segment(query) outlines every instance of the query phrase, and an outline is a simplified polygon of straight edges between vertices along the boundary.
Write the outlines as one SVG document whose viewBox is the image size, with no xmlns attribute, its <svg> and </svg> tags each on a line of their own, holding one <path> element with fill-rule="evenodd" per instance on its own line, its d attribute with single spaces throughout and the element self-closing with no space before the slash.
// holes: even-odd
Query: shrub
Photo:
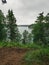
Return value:
<svg viewBox="0 0 49 65">
<path fill-rule="evenodd" d="M 49 65 L 49 52 L 49 48 L 43 48 L 41 49 L 35 50 L 28 52 L 27 53 L 24 58 L 24 59 L 27 63 L 31 62 L 29 63 L 35 63 L 33 62 L 40 63 L 45 63 L 45 65 Z M 46 64 L 47 62 L 48 64 Z"/>
</svg>

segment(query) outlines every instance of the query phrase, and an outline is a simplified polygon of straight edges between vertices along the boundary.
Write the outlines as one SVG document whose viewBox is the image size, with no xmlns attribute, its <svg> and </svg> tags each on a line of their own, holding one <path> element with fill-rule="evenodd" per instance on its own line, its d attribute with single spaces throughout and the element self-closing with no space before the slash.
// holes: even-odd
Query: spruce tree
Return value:
<svg viewBox="0 0 49 65">
<path fill-rule="evenodd" d="M 36 23 L 33 27 L 32 34 L 33 32 L 34 38 L 33 36 L 33 41 L 36 43 L 41 43 L 46 44 L 46 40 L 44 34 L 44 24 L 43 20 L 44 22 L 44 17 L 43 12 L 38 15 L 40 16 L 38 16 L 36 21 L 34 22 Z"/>
<path fill-rule="evenodd" d="M 2 11 L 0 9 L 0 41 L 3 41 L 5 39 L 6 35 L 6 32 L 5 29 L 6 31 L 5 26 L 5 17 Z"/>
<path fill-rule="evenodd" d="M 15 41 L 16 39 L 16 27 L 17 29 L 16 19 L 14 15 L 12 10 L 8 10 L 7 21 L 8 19 L 8 28 L 10 33 L 10 37 L 9 37 L 11 41 Z"/>
</svg>

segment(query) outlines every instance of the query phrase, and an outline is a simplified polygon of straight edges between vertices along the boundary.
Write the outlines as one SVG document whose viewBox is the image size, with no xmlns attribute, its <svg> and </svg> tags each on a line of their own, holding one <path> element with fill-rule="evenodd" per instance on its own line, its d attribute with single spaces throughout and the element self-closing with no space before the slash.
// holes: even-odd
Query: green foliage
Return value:
<svg viewBox="0 0 49 65">
<path fill-rule="evenodd" d="M 16 28 L 16 29 L 16 41 L 17 43 L 21 43 L 22 38 L 21 40 L 22 35 L 19 33 L 18 28 Z"/>
<path fill-rule="evenodd" d="M 43 65 L 43 63 L 46 63 L 49 62 L 48 60 L 49 60 L 49 47 L 48 48 L 42 48 L 42 49 L 33 50 L 33 51 L 27 52 L 27 54 L 25 55 L 24 60 L 28 63 L 30 63 L 30 65 L 32 65 L 33 64 L 34 65 L 33 63 L 35 62 L 35 63 L 41 63 L 39 65 L 41 65 L 41 64 Z M 45 65 L 47 65 L 45 64 Z M 32 63 L 32 64 L 31 63 Z"/>
<path fill-rule="evenodd" d="M 32 34 L 33 32 L 33 40 L 35 43 L 46 44 L 47 43 L 45 37 L 44 24 L 43 20 L 44 22 L 44 17 L 43 13 L 40 13 L 39 16 L 38 16 L 36 21 L 34 22 L 36 23 L 33 27 Z"/>
<path fill-rule="evenodd" d="M 34 26 L 33 23 L 30 27 L 32 30 L 33 38 L 33 42 L 36 43 L 42 44 L 45 45 L 49 44 L 49 13 L 45 16 L 43 15 L 43 11 L 42 14 L 41 12 L 37 18 L 37 21 L 36 19 Z"/>
<path fill-rule="evenodd" d="M 49 12 L 45 17 L 45 35 L 47 42 L 48 45 L 49 43 Z"/>
<path fill-rule="evenodd" d="M 24 30 L 23 35 L 23 42 L 24 44 L 28 43 L 28 31 L 26 30 Z"/>
<path fill-rule="evenodd" d="M 12 10 L 8 10 L 7 21 L 8 19 L 8 28 L 10 31 L 10 39 L 11 41 L 15 41 L 16 39 L 16 30 L 17 26 L 16 23 L 16 19 L 14 15 Z"/>
<path fill-rule="evenodd" d="M 0 9 L 0 41 L 3 41 L 4 40 L 6 36 L 5 25 L 5 17 L 2 11 Z"/>
<path fill-rule="evenodd" d="M 15 42 L 0 42 L 0 47 L 13 47 L 24 48 L 28 48 L 39 49 L 44 47 L 40 45 L 36 45 L 35 43 L 28 43 L 30 44 L 26 43 L 26 44 Z"/>
<path fill-rule="evenodd" d="M 33 43 L 33 34 L 31 33 L 29 33 L 28 38 L 28 43 Z"/>
</svg>

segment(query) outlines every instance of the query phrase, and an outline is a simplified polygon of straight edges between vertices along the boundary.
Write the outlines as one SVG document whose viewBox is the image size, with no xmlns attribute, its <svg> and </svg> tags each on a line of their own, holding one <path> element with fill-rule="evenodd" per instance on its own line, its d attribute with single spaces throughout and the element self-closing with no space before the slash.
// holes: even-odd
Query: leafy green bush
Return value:
<svg viewBox="0 0 49 65">
<path fill-rule="evenodd" d="M 45 63 L 46 65 L 46 62 L 49 63 L 49 48 L 43 48 L 41 49 L 35 50 L 28 52 L 27 53 L 24 58 L 24 59 L 27 63 L 35 63 L 33 62 L 41 63 Z M 33 64 L 29 64 L 31 65 Z"/>
<path fill-rule="evenodd" d="M 6 47 L 8 43 L 4 42 L 0 42 L 0 47 Z"/>
</svg>

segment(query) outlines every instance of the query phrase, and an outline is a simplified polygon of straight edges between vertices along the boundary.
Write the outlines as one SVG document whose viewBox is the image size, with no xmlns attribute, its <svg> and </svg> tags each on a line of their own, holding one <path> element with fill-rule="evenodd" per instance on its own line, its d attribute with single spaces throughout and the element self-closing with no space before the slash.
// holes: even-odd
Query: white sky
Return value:
<svg viewBox="0 0 49 65">
<path fill-rule="evenodd" d="M 12 9 L 14 13 L 17 20 L 17 24 L 23 25 L 24 23 L 24 25 L 26 24 L 30 25 L 29 24 L 35 23 L 34 22 L 36 19 L 39 13 L 44 12 L 45 14 L 49 13 L 49 0 L 7 0 L 7 4 L 2 4 L 1 0 L 0 1 L 0 8 L 4 13 L 6 15 L 9 9 Z"/>
</svg>

